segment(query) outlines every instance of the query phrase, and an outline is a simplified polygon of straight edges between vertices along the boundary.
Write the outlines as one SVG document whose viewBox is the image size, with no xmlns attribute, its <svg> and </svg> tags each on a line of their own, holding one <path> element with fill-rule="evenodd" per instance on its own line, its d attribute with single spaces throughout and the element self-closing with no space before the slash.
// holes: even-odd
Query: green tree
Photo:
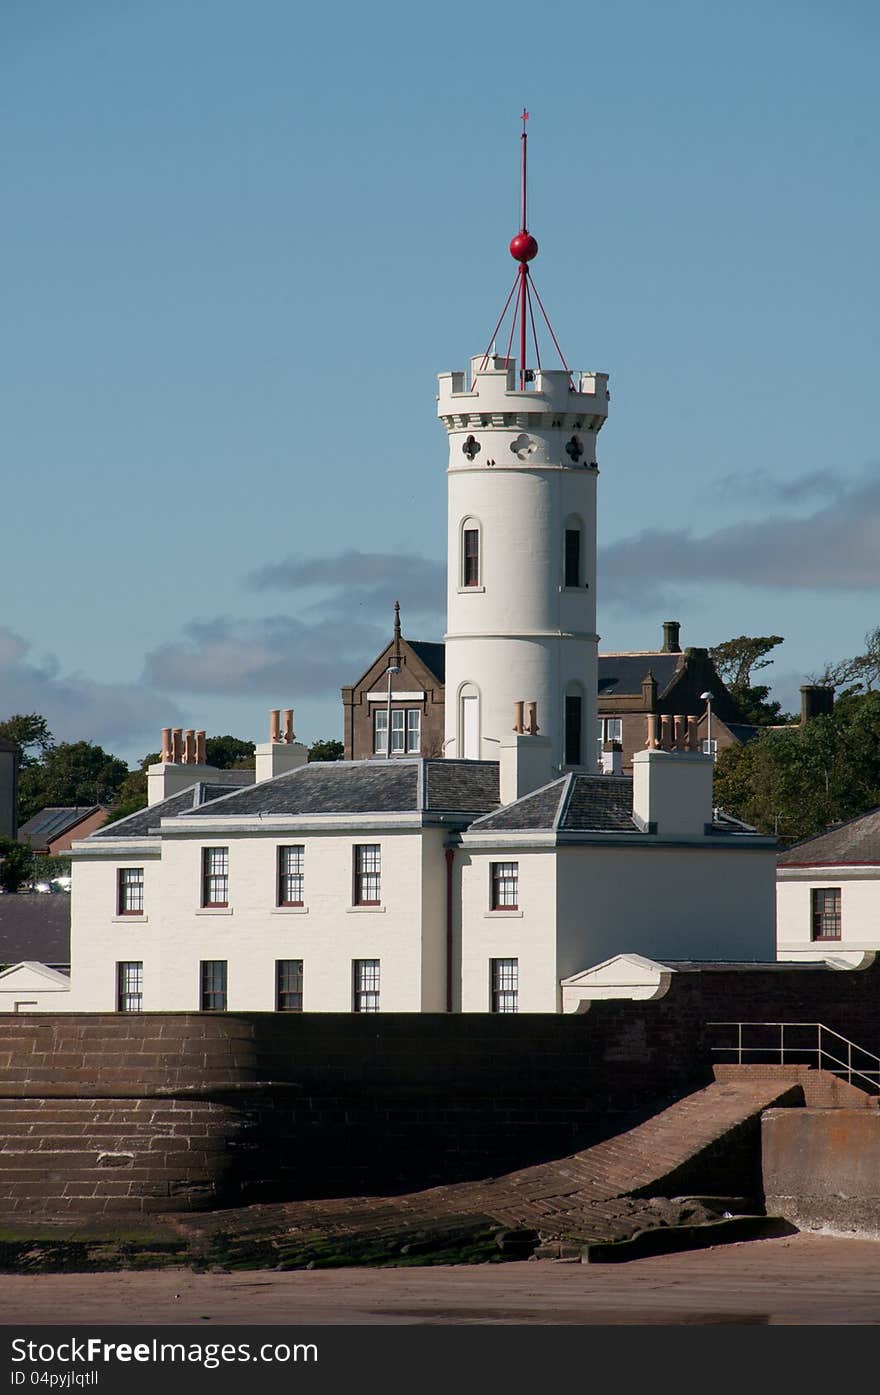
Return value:
<svg viewBox="0 0 880 1395">
<path fill-rule="evenodd" d="M 779 702 L 768 700 L 770 689 L 768 685 L 752 684 L 752 674 L 769 666 L 774 659 L 766 657 L 773 649 L 784 642 L 783 637 L 775 635 L 756 637 L 742 635 L 719 644 L 709 651 L 716 670 L 739 708 L 744 721 L 757 725 L 770 725 L 785 719 Z"/>
<path fill-rule="evenodd" d="M 333 739 L 319 740 L 313 743 L 309 750 L 309 762 L 322 761 L 335 761 L 342 760 L 344 756 L 344 746 L 341 741 Z"/>
<path fill-rule="evenodd" d="M 53 748 L 54 742 L 45 718 L 36 712 L 28 714 L 16 714 L 0 723 L 0 737 L 15 743 L 19 751 L 19 764 L 22 769 L 39 761 Z"/>
<path fill-rule="evenodd" d="M 44 807 L 104 804 L 112 805 L 117 791 L 129 772 L 126 763 L 86 740 L 73 743 L 62 743 L 50 749 L 39 763 L 31 764 L 21 771 L 19 783 L 19 822 L 23 823 Z"/>
<path fill-rule="evenodd" d="M 872 691 L 880 687 L 880 627 L 876 627 L 865 635 L 865 652 L 852 658 L 836 663 L 826 663 L 820 674 L 812 676 L 810 681 L 837 687 L 850 685 L 858 691 Z"/>
<path fill-rule="evenodd" d="M 0 841 L 0 887 L 7 893 L 17 893 L 23 885 L 31 881 L 34 857 L 29 847 L 10 838 L 2 837 Z"/>
<path fill-rule="evenodd" d="M 230 735 L 209 737 L 206 740 L 206 763 L 218 769 L 245 769 L 254 768 L 255 760 L 255 746 L 253 742 L 241 740 Z"/>
<path fill-rule="evenodd" d="M 787 844 L 823 831 L 831 823 L 851 818 L 880 805 L 880 692 L 844 694 L 830 714 L 820 716 L 801 726 L 763 732 L 746 746 L 728 748 L 719 756 L 715 778 L 715 799 L 725 810 L 756 826 L 761 832 L 776 834 Z"/>
</svg>

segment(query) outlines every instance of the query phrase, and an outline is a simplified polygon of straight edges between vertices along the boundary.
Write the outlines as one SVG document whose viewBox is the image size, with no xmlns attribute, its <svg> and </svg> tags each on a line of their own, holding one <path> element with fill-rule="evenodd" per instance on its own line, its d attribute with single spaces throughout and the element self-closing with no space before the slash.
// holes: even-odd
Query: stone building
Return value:
<svg viewBox="0 0 880 1395">
<path fill-rule="evenodd" d="M 342 688 L 344 719 L 344 756 L 347 761 L 389 756 L 394 758 L 417 755 L 439 757 L 443 756 L 445 653 L 444 644 L 404 639 L 401 632 L 400 609 L 396 603 L 393 635 L 389 644 L 354 685 Z"/>
</svg>

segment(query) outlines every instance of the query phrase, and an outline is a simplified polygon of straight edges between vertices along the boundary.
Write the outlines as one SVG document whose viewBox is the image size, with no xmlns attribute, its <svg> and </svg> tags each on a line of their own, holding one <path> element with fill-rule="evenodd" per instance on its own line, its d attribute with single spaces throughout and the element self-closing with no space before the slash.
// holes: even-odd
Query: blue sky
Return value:
<svg viewBox="0 0 880 1395">
<path fill-rule="evenodd" d="M 530 225 L 542 246 L 534 276 L 570 363 L 611 373 L 612 410 L 600 440 L 599 623 L 603 648 L 652 648 L 665 618 L 681 619 L 684 643 L 709 645 L 743 632 L 785 635 L 770 677 L 787 705 L 808 673 L 857 651 L 879 616 L 880 476 L 877 412 L 880 101 L 876 79 L 880 13 L 870 0 L 647 3 L 419 7 L 396 2 L 312 7 L 277 0 L 7 1 L 0 16 L 0 174 L 6 198 L 0 238 L 3 547 L 0 551 L 0 713 L 39 709 L 59 739 L 93 739 L 131 760 L 156 747 L 159 727 L 172 722 L 264 740 L 269 707 L 294 705 L 302 739 L 341 735 L 340 685 L 354 680 L 387 635 L 395 596 L 411 638 L 442 637 L 446 440 L 435 416 L 436 376 L 483 350 L 514 275 L 506 244 L 518 225 L 518 110 L 530 107 Z"/>
</svg>

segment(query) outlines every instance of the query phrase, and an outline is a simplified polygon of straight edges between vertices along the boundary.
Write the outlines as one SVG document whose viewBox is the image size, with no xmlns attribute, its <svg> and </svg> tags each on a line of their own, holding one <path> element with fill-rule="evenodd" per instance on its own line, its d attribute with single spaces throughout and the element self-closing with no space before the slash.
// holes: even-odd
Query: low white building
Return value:
<svg viewBox="0 0 880 1395">
<path fill-rule="evenodd" d="M 790 847 L 779 856 L 777 874 L 777 954 L 781 960 L 841 959 L 853 964 L 867 954 L 880 949 L 880 809 L 876 809 Z"/>
<path fill-rule="evenodd" d="M 72 979 L 64 1011 L 235 1010 L 245 1011 L 556 1012 L 567 1006 L 564 981 L 622 950 L 651 958 L 769 960 L 773 953 L 774 842 L 712 813 L 710 758 L 693 753 L 646 752 L 637 757 L 635 778 L 572 773 L 501 805 L 519 766 L 528 769 L 528 737 L 519 737 L 500 762 L 421 759 L 304 764 L 231 793 L 201 780 L 76 844 L 71 939 Z M 277 746 L 274 764 L 298 759 L 294 748 Z M 185 768 L 168 766 L 162 777 L 173 784 Z"/>
</svg>

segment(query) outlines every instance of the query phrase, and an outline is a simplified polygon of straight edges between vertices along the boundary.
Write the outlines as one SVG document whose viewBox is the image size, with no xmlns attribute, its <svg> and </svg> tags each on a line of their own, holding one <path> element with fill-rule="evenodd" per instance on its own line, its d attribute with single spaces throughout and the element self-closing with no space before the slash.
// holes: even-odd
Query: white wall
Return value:
<svg viewBox="0 0 880 1395">
<path fill-rule="evenodd" d="M 445 885 L 441 830 L 391 832 L 365 829 L 358 834 L 299 832 L 258 836 L 214 832 L 203 838 L 165 836 L 160 860 L 74 861 L 72 919 L 73 984 L 70 1010 L 116 1010 L 116 962 L 128 959 L 144 961 L 144 1010 L 179 1011 L 199 1008 L 201 960 L 227 960 L 229 1010 L 274 1011 L 276 959 L 304 960 L 304 1011 L 351 1011 L 353 959 L 379 958 L 381 967 L 380 1007 L 386 1011 L 444 1010 L 445 980 L 437 982 L 441 967 L 445 968 Z M 353 908 L 352 850 L 355 843 L 378 843 L 382 851 L 381 908 Z M 275 907 L 278 846 L 305 845 L 305 908 Z M 201 909 L 201 850 L 209 845 L 229 847 L 229 908 Z M 116 870 L 125 864 L 145 866 L 145 917 L 116 917 Z"/>
<path fill-rule="evenodd" d="M 556 866 L 552 849 L 526 850 L 508 849 L 501 852 L 485 852 L 460 848 L 455 855 L 457 885 L 460 889 L 459 955 L 461 982 L 460 1009 L 465 1012 L 486 1012 L 490 1010 L 490 961 L 494 958 L 516 958 L 519 962 L 519 1012 L 555 1012 L 559 1010 L 559 976 L 556 966 L 555 926 Z M 491 911 L 490 863 L 512 861 L 519 862 L 518 911 Z"/>
<path fill-rule="evenodd" d="M 115 1011 L 117 994 L 117 963 L 123 961 L 142 961 L 144 965 L 144 1010 L 157 1011 L 164 1007 L 158 992 L 162 931 L 160 909 L 161 868 L 159 839 L 151 839 L 152 849 L 126 850 L 116 858 L 105 855 L 107 840 L 101 839 L 104 854 L 100 857 L 73 857 L 71 893 L 71 990 L 66 1011 Z M 118 870 L 131 867 L 143 867 L 145 912 L 142 916 L 117 916 Z"/>
<path fill-rule="evenodd" d="M 775 957 L 775 851 L 702 847 L 564 847 L 559 850 L 558 891 L 559 946 L 557 971 L 562 979 L 620 953 L 634 953 L 658 959 L 739 960 L 772 961 Z"/>
<path fill-rule="evenodd" d="M 825 869 L 779 869 L 777 880 L 777 957 L 781 960 L 821 960 L 829 956 L 859 955 L 865 951 L 880 951 L 880 866 L 867 867 L 837 867 Z M 812 937 L 812 889 L 838 887 L 841 891 L 841 940 L 813 942 Z"/>
</svg>

